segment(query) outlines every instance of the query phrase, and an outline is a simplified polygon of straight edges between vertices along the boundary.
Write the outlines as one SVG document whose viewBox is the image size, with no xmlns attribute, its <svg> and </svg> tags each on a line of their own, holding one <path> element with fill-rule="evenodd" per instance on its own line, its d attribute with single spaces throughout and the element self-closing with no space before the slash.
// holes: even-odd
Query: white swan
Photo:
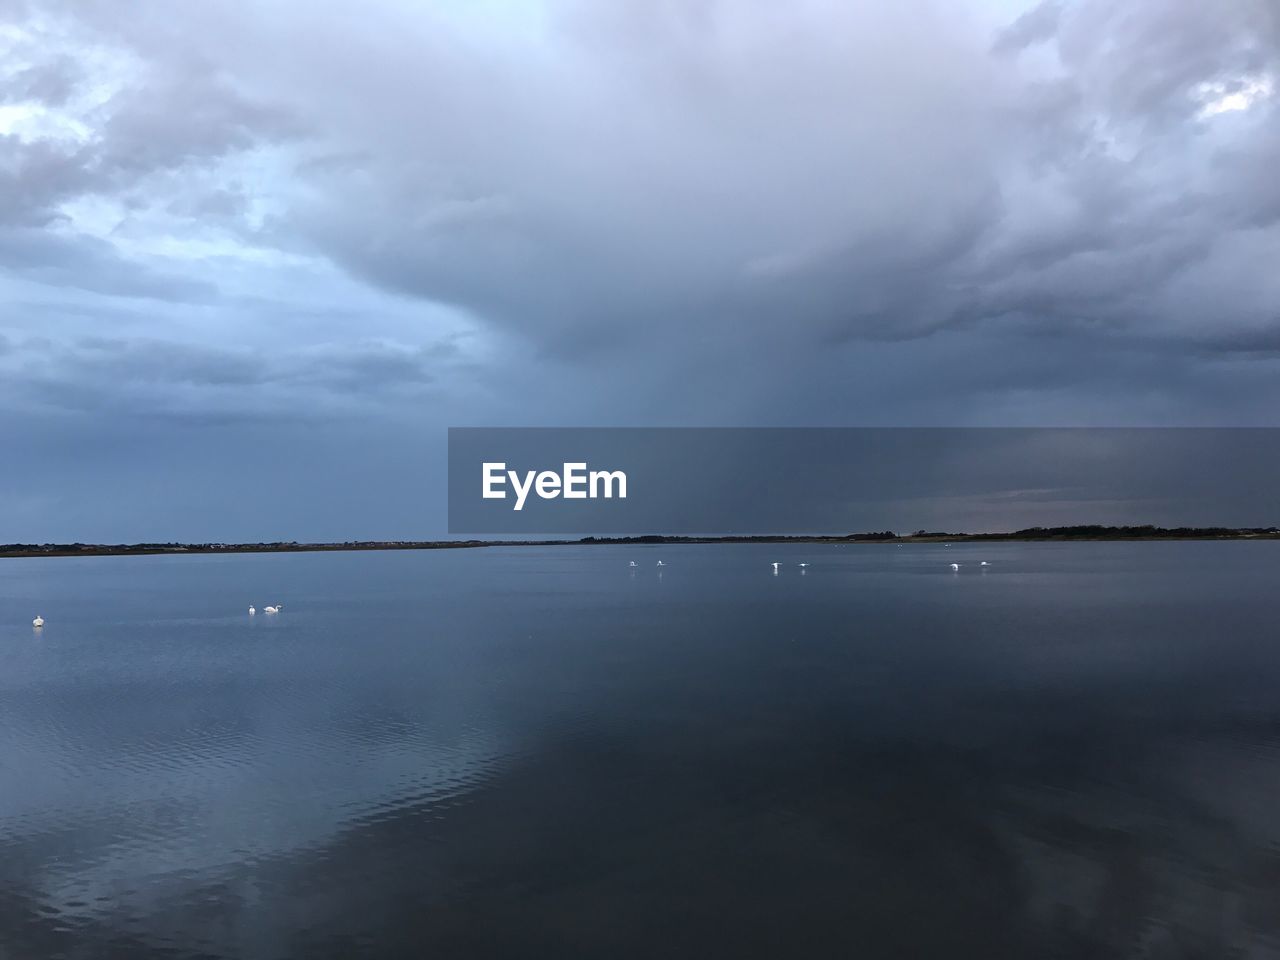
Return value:
<svg viewBox="0 0 1280 960">
<path fill-rule="evenodd" d="M 810 565 L 806 562 L 802 562 L 798 564 L 799 567 L 804 568 Z"/>
<path fill-rule="evenodd" d="M 248 614 L 252 616 L 256 614 L 256 608 L 251 604 L 248 608 Z"/>
<path fill-rule="evenodd" d="M 952 571 L 957 571 L 961 568 L 959 564 L 954 562 L 950 564 Z"/>
<path fill-rule="evenodd" d="M 629 564 L 630 567 L 636 567 L 637 563 L 635 561 L 631 561 Z"/>
<path fill-rule="evenodd" d="M 773 562 L 772 565 L 775 576 L 779 573 L 780 562 Z"/>
<path fill-rule="evenodd" d="M 264 612 L 268 614 L 274 614 L 278 613 L 278 607 L 269 605 L 264 608 Z"/>
<path fill-rule="evenodd" d="M 656 562 L 656 566 L 660 567 L 665 566 L 664 562 L 660 560 Z"/>
<path fill-rule="evenodd" d="M 987 566 L 990 564 L 986 561 L 981 561 L 979 565 L 982 566 Z"/>
<path fill-rule="evenodd" d="M 32 624 L 34 628 L 42 628 L 45 622 L 43 617 L 39 615 L 33 619 Z"/>
</svg>

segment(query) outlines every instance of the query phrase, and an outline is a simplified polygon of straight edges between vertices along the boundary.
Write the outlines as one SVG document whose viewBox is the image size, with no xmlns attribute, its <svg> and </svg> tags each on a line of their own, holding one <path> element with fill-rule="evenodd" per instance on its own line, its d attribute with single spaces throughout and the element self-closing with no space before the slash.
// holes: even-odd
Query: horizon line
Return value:
<svg viewBox="0 0 1280 960">
<path fill-rule="evenodd" d="M 132 555 L 249 553 L 330 552 L 384 550 L 456 549 L 503 546 L 634 545 L 744 543 L 929 543 L 945 541 L 1033 541 L 1233 540 L 1280 539 L 1280 529 L 1275 526 L 1241 527 L 1166 527 L 1150 524 L 1128 525 L 1082 524 L 1050 527 L 1036 526 L 1001 532 L 954 532 L 921 530 L 902 535 L 889 530 L 839 534 L 739 534 L 693 535 L 644 534 L 628 535 L 588 535 L 576 538 L 506 539 L 387 540 L 222 542 L 218 541 L 144 541 L 133 543 L 44 542 L 0 544 L 0 558 Z"/>
</svg>

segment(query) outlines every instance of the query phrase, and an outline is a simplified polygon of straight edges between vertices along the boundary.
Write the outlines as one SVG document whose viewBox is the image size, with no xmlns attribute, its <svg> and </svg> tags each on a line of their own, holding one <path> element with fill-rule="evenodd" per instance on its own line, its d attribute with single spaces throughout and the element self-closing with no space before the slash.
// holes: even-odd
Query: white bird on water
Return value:
<svg viewBox="0 0 1280 960">
<path fill-rule="evenodd" d="M 248 614 L 252 616 L 256 614 L 256 608 L 251 604 L 248 608 Z"/>
<path fill-rule="evenodd" d="M 280 605 L 273 606 L 269 605 L 264 608 L 264 612 L 268 614 L 274 614 L 279 613 Z"/>
<path fill-rule="evenodd" d="M 32 624 L 34 628 L 42 628 L 45 622 L 43 617 L 39 615 L 33 619 Z"/>
<path fill-rule="evenodd" d="M 636 567 L 637 563 L 635 561 L 631 561 L 629 564 L 630 567 Z"/>
<path fill-rule="evenodd" d="M 981 561 L 979 565 L 982 566 L 987 566 L 990 564 L 986 561 Z"/>
<path fill-rule="evenodd" d="M 806 567 L 810 564 L 806 562 L 802 562 L 797 565 L 802 568 Z"/>
<path fill-rule="evenodd" d="M 660 567 L 665 566 L 664 562 L 660 560 L 656 562 L 656 566 Z"/>
<path fill-rule="evenodd" d="M 773 562 L 772 565 L 774 574 L 777 575 L 779 572 L 780 562 Z"/>
<path fill-rule="evenodd" d="M 960 565 L 954 562 L 950 564 L 952 570 L 958 572 Z"/>
</svg>

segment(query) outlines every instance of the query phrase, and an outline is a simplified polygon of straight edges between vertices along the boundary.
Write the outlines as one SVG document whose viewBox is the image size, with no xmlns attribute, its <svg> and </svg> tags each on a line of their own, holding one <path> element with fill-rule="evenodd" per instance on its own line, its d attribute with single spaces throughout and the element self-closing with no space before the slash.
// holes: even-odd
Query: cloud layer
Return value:
<svg viewBox="0 0 1280 960">
<path fill-rule="evenodd" d="M 1280 379 L 1280 10 L 1267 0 L 1192 0 L 858 4 L 745 0 L 391 4 L 173 7 L 159 2 L 4 0 L 0 13 L 0 430 L 13 443 L 95 421 L 108 434 L 153 431 L 158 452 L 169 441 L 157 418 L 220 431 L 209 443 L 243 442 L 226 424 L 321 422 L 333 431 L 434 431 L 451 423 L 1274 423 Z M 17 530 L 45 529 L 50 518 L 25 510 L 0 517 Z M 414 485 L 397 494 L 406 513 Z"/>
</svg>

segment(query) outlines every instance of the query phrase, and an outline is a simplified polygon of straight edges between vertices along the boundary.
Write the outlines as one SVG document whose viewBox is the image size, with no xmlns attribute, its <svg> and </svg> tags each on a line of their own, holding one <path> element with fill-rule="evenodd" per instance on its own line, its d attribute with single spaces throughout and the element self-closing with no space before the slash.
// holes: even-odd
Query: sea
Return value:
<svg viewBox="0 0 1280 960">
<path fill-rule="evenodd" d="M 1067 543 L 594 545 L 336 553 L 0 559 L 0 958 L 634 958 L 1263 958 L 1280 957 L 1280 541 Z"/>
</svg>

